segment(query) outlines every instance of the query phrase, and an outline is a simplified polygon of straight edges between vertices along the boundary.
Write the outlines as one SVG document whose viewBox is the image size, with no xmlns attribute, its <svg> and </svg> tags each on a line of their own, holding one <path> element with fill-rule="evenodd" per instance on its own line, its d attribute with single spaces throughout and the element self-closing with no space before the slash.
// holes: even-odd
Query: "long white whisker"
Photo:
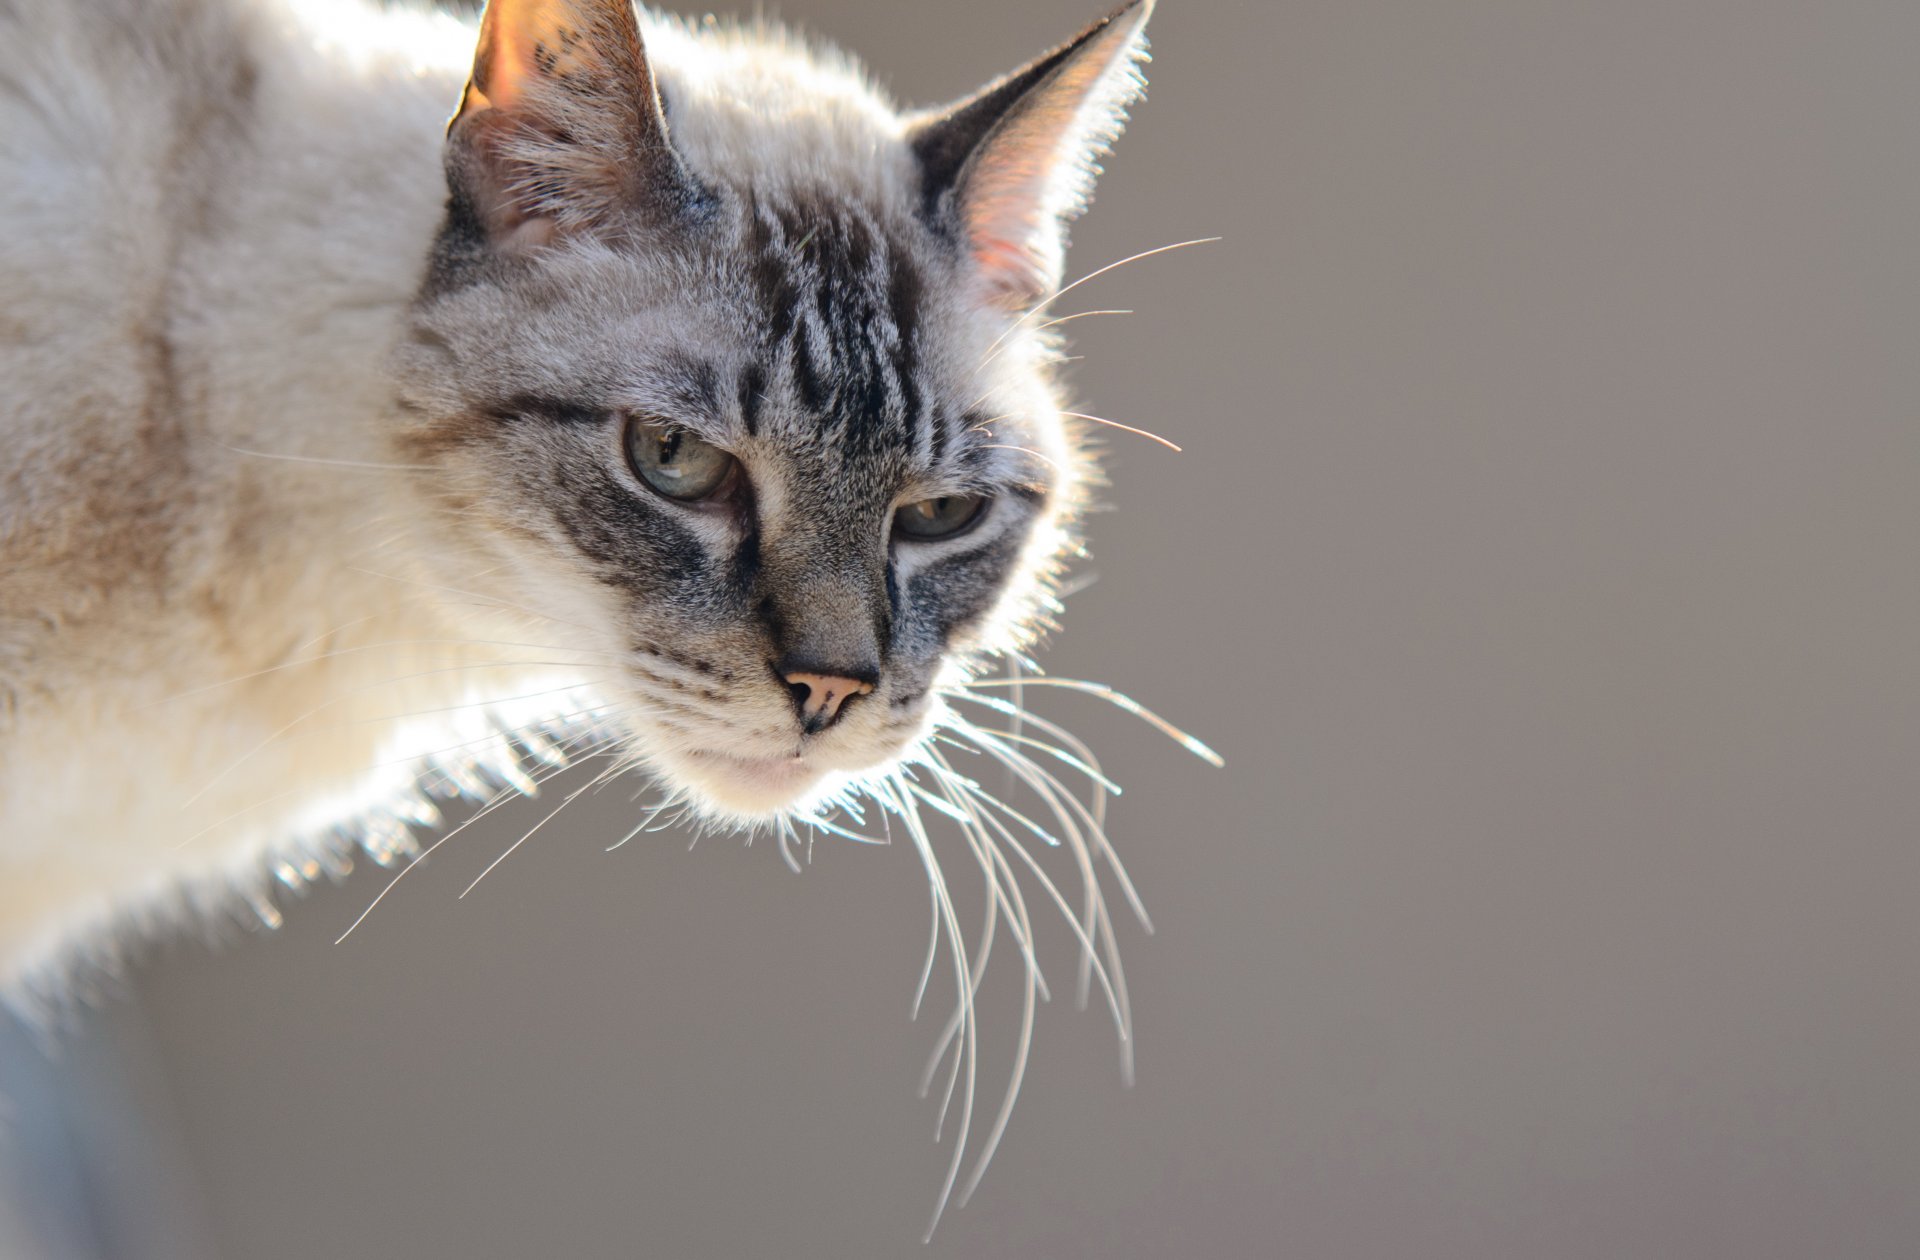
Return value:
<svg viewBox="0 0 1920 1260">
<path fill-rule="evenodd" d="M 1025 863 L 1060 911 L 1063 919 L 1087 952 L 1094 949 L 1093 940 L 1053 880 L 1011 832 L 991 814 L 983 813 L 979 816 Z M 1117 992 L 1097 956 L 1094 960 L 1094 968 L 1106 996 L 1118 1033 L 1124 1037 L 1128 1033 Z M 985 804 L 1009 813 L 1045 837 L 1029 820 L 973 784 L 967 789 Z"/>
<path fill-rule="evenodd" d="M 794 874 L 802 874 L 802 866 L 792 853 L 792 845 L 799 841 L 788 818 L 782 815 L 775 818 L 775 829 L 778 849 L 783 861 Z"/>
<path fill-rule="evenodd" d="M 1038 738 L 1009 731 L 995 730 L 979 727 L 998 739 L 1015 743 L 1041 751 L 1087 777 L 1094 787 L 1105 793 L 1115 796 L 1123 795 L 1121 787 L 1097 769 L 1074 754 Z M 988 697 L 971 697 L 976 700 L 984 700 Z M 958 729 L 957 724 L 949 729 Z"/>
<path fill-rule="evenodd" d="M 336 635 L 375 619 L 378 614 L 368 614 L 339 624 L 334 627 L 295 647 L 290 654 L 298 658 L 301 654 Z"/>
<path fill-rule="evenodd" d="M 1072 690 L 1100 698 L 1145 721 L 1195 755 L 1217 768 L 1224 767 L 1224 759 L 1208 746 L 1124 694 L 1108 686 L 1083 680 L 1043 676 L 1023 678 L 1019 680 L 975 679 L 952 685 L 952 691 L 1003 686 L 1026 686 L 1043 685 Z"/>
<path fill-rule="evenodd" d="M 935 899 L 950 942 L 949 956 L 954 968 L 958 1002 L 963 1008 L 963 1032 L 956 1070 L 964 1060 L 966 1080 L 959 1127 L 955 1138 L 954 1153 L 922 1241 L 930 1241 L 954 1189 L 965 1152 L 970 1129 L 977 1063 L 976 1058 L 977 1036 L 971 986 L 962 934 L 941 868 L 913 799 L 905 790 L 904 772 L 896 772 L 902 821 L 908 829 L 935 893 Z"/>
<path fill-rule="evenodd" d="M 1001 1103 L 973 1169 L 960 1191 L 958 1202 L 962 1207 L 968 1202 L 990 1164 L 1004 1133 L 1022 1085 L 1031 1049 L 1036 999 L 1047 996 L 1046 986 L 1035 956 L 1031 921 L 1014 872 L 982 822 L 978 810 L 962 796 L 955 793 L 956 787 L 965 792 L 969 786 L 948 772 L 942 780 L 942 790 L 974 820 L 972 829 L 981 849 L 1005 878 L 1002 882 L 996 875 L 992 880 L 996 896 L 1003 885 L 1010 896 L 1009 929 L 1021 947 L 1027 964 L 1024 980 L 1021 1023 L 1016 1036 L 1015 1058 Z M 935 762 L 945 771 L 943 762 Z"/>
<path fill-rule="evenodd" d="M 962 774 L 957 774 L 940 756 L 929 749 L 927 767 L 932 769 L 950 807 L 966 818 L 961 830 L 971 846 L 984 837 L 971 802 L 955 790 L 977 788 L 977 784 Z M 1038 973 L 1041 965 L 1033 950 L 1033 941 L 1018 931 L 1018 915 L 1004 888 L 995 880 L 988 879 L 986 894 L 1006 911 L 1014 939 L 1027 959 L 1027 965 Z M 976 984 L 985 972 L 987 954 L 984 946 L 973 964 Z M 975 858 L 987 863 L 991 849 L 975 849 Z M 928 791 L 914 783 L 914 795 L 924 798 Z M 987 921 L 990 933 L 995 919 L 990 911 Z M 1011 890 L 1018 895 L 1018 886 Z"/>
<path fill-rule="evenodd" d="M 509 786 L 502 789 L 488 802 L 473 815 L 450 830 L 409 860 L 406 866 L 396 873 L 341 935 L 335 941 L 336 946 L 345 941 L 366 919 L 402 879 L 425 861 L 440 847 L 517 795 L 526 795 L 525 790 Z M 565 764 L 551 767 L 528 780 L 536 786 L 566 769 Z"/>
<path fill-rule="evenodd" d="M 1087 744 L 1063 726 L 992 696 L 973 694 L 958 695 L 949 691 L 948 698 L 960 698 L 1003 711 L 1012 709 L 1016 722 L 1025 721 L 1061 742 L 1105 781 L 1105 777 L 1098 758 Z M 1102 856 L 1114 865 L 1126 887 L 1131 887 L 1123 866 L 1118 863 L 1105 839 L 1105 823 L 1108 794 L 1104 788 L 1092 795 L 1092 832 L 1101 838 Z M 1090 946 L 1082 951 L 1076 986 L 1076 1003 L 1082 1010 L 1086 1006 L 1094 956 Z M 1139 911 L 1137 895 L 1129 894 L 1129 898 Z M 1009 732 L 997 732 L 1003 739 Z M 1119 794 L 1116 786 L 1112 794 Z"/>
<path fill-rule="evenodd" d="M 485 869 L 459 894 L 459 899 L 464 899 L 482 880 L 530 839 L 536 833 L 589 789 L 597 787 L 627 767 L 617 761 L 614 766 L 603 772 L 587 784 L 570 792 L 557 806 L 489 863 Z M 592 756 L 606 754 L 590 754 L 586 761 Z"/>
<path fill-rule="evenodd" d="M 244 448 L 220 441 L 209 439 L 215 445 L 232 453 L 262 459 L 332 467 L 382 471 L 425 472 L 438 470 L 432 465 L 404 465 L 355 460 L 302 456 L 262 451 Z"/>
<path fill-rule="evenodd" d="M 989 868 L 988 894 L 985 900 L 983 929 L 977 952 L 969 968 L 969 985 L 976 996 L 990 959 L 1000 901 L 997 888 L 992 885 Z M 955 1035 L 962 1027 L 962 1010 L 957 1006 L 938 1038 L 923 1075 L 920 1087 L 922 1096 L 926 1095 Z M 949 1081 L 936 1122 L 936 1141 L 942 1128 L 952 1097 L 959 1062 L 956 1058 L 956 1073 Z M 910 790 L 924 799 L 928 793 L 916 785 Z"/>
<path fill-rule="evenodd" d="M 1003 1098 L 972 1171 L 960 1189 L 958 1204 L 963 1207 L 971 1200 L 1004 1135 L 1022 1086 L 1032 1047 L 1037 996 L 1044 996 L 1039 971 L 1029 968 L 1023 989 L 1021 1024 L 1017 1032 L 1015 1056 Z M 996 859 L 1006 872 L 1009 882 L 1013 881 L 1012 869 L 996 851 Z M 1021 905 L 1023 930 L 1030 933 L 1031 925 L 1025 921 L 1025 908 Z"/>
<path fill-rule="evenodd" d="M 803 820 L 810 826 L 820 828 L 830 833 L 861 844 L 884 847 L 890 844 L 890 837 L 878 838 L 867 836 L 839 826 L 827 819 L 814 815 L 808 815 Z"/>
<path fill-rule="evenodd" d="M 969 821 L 963 833 L 983 864 L 992 861 L 996 870 L 1006 864 L 980 822 L 974 805 L 963 793 L 977 788 L 977 784 L 954 772 L 939 755 L 929 750 L 928 755 L 942 791 L 950 803 L 966 815 Z M 1043 994 L 1047 987 L 1039 966 L 1031 935 L 1021 926 L 1026 920 L 1017 883 L 1012 883 L 1009 869 L 1009 882 L 1004 884 L 996 878 L 988 878 L 989 896 L 998 901 L 1008 916 L 1010 933 L 1021 950 L 1028 969 L 1037 977 Z"/>
<path fill-rule="evenodd" d="M 628 832 L 617 842 L 604 851 L 611 853 L 624 845 L 649 828 L 652 823 L 666 810 L 674 805 L 682 803 L 677 796 L 670 795 L 650 812 L 645 819 Z"/>
<path fill-rule="evenodd" d="M 996 743 L 992 732 L 976 731 L 990 755 L 1002 759 L 1054 808 L 1056 818 L 1065 825 L 1071 825 L 1069 815 L 1074 815 L 1087 826 L 1086 835 L 1092 839 L 1092 851 L 1106 860 L 1143 929 L 1152 933 L 1152 923 L 1124 866 L 1105 836 L 1104 828 L 1090 810 L 1051 773 L 1016 750 Z"/>
<path fill-rule="evenodd" d="M 1055 817 L 1065 830 L 1068 843 L 1082 869 L 1082 878 L 1097 890 L 1097 877 L 1092 868 L 1092 854 L 1073 813 L 1090 820 L 1091 816 L 1080 802 L 1062 789 L 1055 778 L 1013 749 L 985 737 L 981 745 L 1015 771 L 1054 811 Z M 1133 1079 L 1133 1061 L 1130 1002 L 1117 946 L 1117 937 L 1104 898 L 1096 893 L 1089 898 L 1096 930 L 1088 933 L 1100 941 L 1106 965 L 1113 977 L 1113 992 L 1118 1000 L 1122 1024 L 1121 1067 L 1123 1080 L 1130 1085 Z M 1095 843 L 1102 849 L 1144 928 L 1151 932 L 1151 922 L 1125 874 L 1124 868 L 1105 840 L 1104 834 L 1092 833 Z"/>
</svg>

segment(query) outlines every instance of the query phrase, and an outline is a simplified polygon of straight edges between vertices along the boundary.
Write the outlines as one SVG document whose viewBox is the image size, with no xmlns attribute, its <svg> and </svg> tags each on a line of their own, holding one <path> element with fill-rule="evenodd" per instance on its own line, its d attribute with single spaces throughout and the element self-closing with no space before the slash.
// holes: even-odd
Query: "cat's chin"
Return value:
<svg viewBox="0 0 1920 1260">
<path fill-rule="evenodd" d="M 713 751 L 691 751 L 671 758 L 670 775 L 709 815 L 746 821 L 771 817 L 805 800 L 817 789 L 830 770 L 803 757 L 766 758 L 744 757 Z"/>
</svg>

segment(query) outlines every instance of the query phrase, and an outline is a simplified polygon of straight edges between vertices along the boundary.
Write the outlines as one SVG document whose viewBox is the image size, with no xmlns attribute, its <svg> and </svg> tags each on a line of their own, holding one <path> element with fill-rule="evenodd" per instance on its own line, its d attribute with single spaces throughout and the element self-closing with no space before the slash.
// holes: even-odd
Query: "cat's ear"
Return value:
<svg viewBox="0 0 1920 1260">
<path fill-rule="evenodd" d="M 1121 130 L 1128 108 L 1145 86 L 1138 66 L 1145 58 L 1144 27 L 1154 0 L 1132 0 L 1073 39 L 952 106 L 913 121 L 908 138 L 921 166 L 926 213 L 958 229 L 989 299 L 1019 310 L 1041 300 L 1058 288 L 1064 262 L 1065 223 L 1086 208 L 1099 159 Z"/>
<path fill-rule="evenodd" d="M 539 245 L 562 233 L 606 228 L 633 214 L 683 209 L 698 197 L 698 188 L 671 147 L 664 113 L 630 0 L 490 0 L 483 14 L 473 69 L 448 132 L 448 176 L 456 198 L 464 197 L 497 247 L 513 251 Z"/>
</svg>

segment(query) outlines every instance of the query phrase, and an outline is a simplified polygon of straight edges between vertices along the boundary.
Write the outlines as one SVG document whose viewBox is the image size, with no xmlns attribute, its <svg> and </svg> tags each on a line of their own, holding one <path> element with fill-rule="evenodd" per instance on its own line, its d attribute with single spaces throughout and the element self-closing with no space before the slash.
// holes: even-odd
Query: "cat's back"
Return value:
<svg viewBox="0 0 1920 1260">
<path fill-rule="evenodd" d="M 85 617 L 107 591 L 159 566 L 168 541 L 162 506 L 187 489 L 172 288 L 175 259 L 223 161 L 240 145 L 258 12 L 244 0 L 0 0 L 0 428 L 10 453 L 0 476 L 0 697 L 50 651 L 48 636 Z"/>
<path fill-rule="evenodd" d="M 0 466 L 0 730 L 11 686 L 47 682 L 51 660 L 74 653 L 73 628 L 112 616 L 149 626 L 162 593 L 187 591 L 217 569 L 219 540 L 236 532 L 230 514 L 260 470 L 236 471 L 231 447 L 297 448 L 256 426 L 366 413 L 389 326 L 376 316 L 323 324 L 313 311 L 399 311 L 410 294 L 440 201 L 437 138 L 458 79 L 450 49 L 471 41 L 448 16 L 331 0 L 0 0 L 0 431 L 9 453 Z"/>
<path fill-rule="evenodd" d="M 195 190 L 225 149 L 236 146 L 257 77 L 257 7 L 242 0 L 0 0 L 0 257 L 0 282 L 7 297 L 0 342 L 12 350 L 43 348 L 42 362 L 56 362 L 52 338 L 75 331 L 82 320 L 110 320 L 151 301 L 184 218 L 204 192 Z"/>
</svg>

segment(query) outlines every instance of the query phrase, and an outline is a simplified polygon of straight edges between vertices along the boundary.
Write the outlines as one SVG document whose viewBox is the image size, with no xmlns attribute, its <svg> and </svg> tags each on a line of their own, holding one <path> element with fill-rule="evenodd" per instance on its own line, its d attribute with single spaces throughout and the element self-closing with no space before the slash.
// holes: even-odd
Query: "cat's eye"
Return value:
<svg viewBox="0 0 1920 1260">
<path fill-rule="evenodd" d="M 636 474 L 654 490 L 668 498 L 689 503 L 711 497 L 728 483 L 737 463 L 734 456 L 676 426 L 642 416 L 632 416 L 626 423 L 625 441 L 628 458 Z"/>
<path fill-rule="evenodd" d="M 919 501 L 902 506 L 895 512 L 895 532 L 908 539 L 930 541 L 957 536 L 975 524 L 984 513 L 988 500 L 984 496 L 948 495 Z"/>
</svg>

